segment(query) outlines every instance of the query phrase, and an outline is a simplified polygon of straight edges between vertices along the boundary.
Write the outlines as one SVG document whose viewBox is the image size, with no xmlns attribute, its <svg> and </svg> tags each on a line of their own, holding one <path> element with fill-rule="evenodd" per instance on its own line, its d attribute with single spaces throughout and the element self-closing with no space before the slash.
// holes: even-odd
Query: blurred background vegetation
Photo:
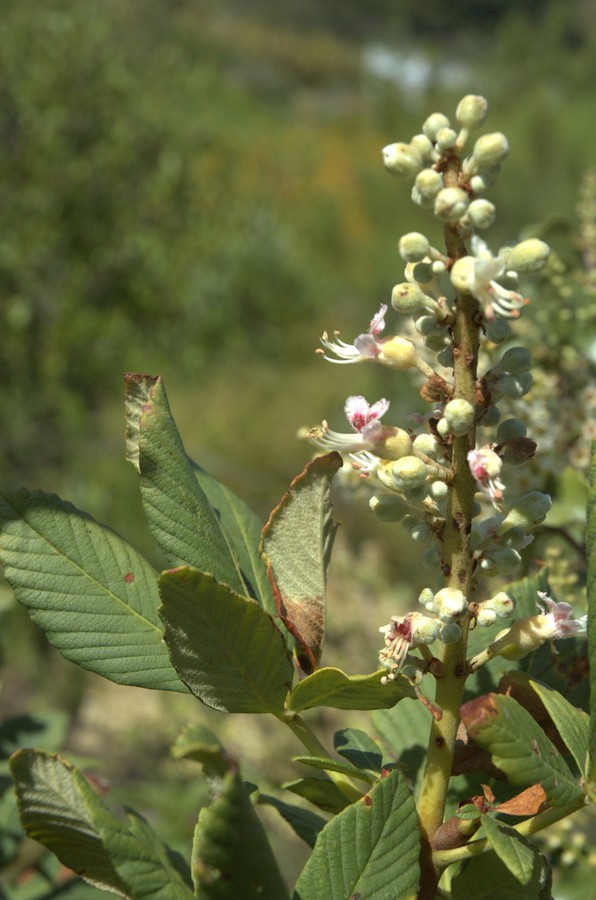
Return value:
<svg viewBox="0 0 596 900">
<path fill-rule="evenodd" d="M 360 333 L 403 273 L 396 240 L 406 230 L 423 230 L 438 241 L 429 218 L 409 202 L 409 186 L 385 175 L 379 158 L 382 145 L 410 138 L 430 111 L 451 112 L 464 93 L 483 93 L 490 101 L 489 129 L 505 131 L 513 151 L 491 196 L 498 204 L 498 219 L 486 238 L 495 249 L 529 227 L 554 244 L 558 254 L 524 322 L 543 374 L 530 415 L 548 450 L 547 462 L 533 476 L 556 493 L 562 458 L 583 467 L 587 444 L 576 407 L 594 411 L 593 265 L 596 258 L 596 185 L 593 125 L 596 112 L 596 3 L 592 0 L 451 0 L 370 0 L 285 0 L 40 0 L 35 4 L 3 0 L 0 52 L 0 373 L 1 483 L 54 490 L 116 528 L 149 556 L 154 552 L 141 515 L 134 472 L 123 462 L 122 372 L 134 370 L 162 374 L 189 453 L 266 517 L 310 453 L 296 438 L 299 427 L 327 419 L 342 431 L 342 406 L 348 392 L 392 399 L 394 422 L 421 402 L 407 378 L 389 384 L 374 367 L 323 367 L 313 353 L 322 330 L 340 328 L 345 338 Z M 2 595 L 2 714 L 35 711 L 48 702 L 71 715 L 65 731 L 75 749 L 98 757 L 115 784 L 126 784 L 126 803 L 139 777 L 145 780 L 144 805 L 162 808 L 165 826 L 180 842 L 191 833 L 195 802 L 182 822 L 172 820 L 176 774 L 166 797 L 151 782 L 152 765 L 160 758 L 159 780 L 168 771 L 167 748 L 178 724 L 191 714 L 184 698 L 168 699 L 169 717 L 148 701 L 138 719 L 124 714 L 126 736 L 114 741 L 111 686 L 85 678 L 52 654 L 5 591 Z M 352 626 L 331 609 L 330 648 L 351 671 L 369 671 L 375 660 L 377 628 L 400 601 L 410 603 L 422 581 L 411 546 L 397 555 L 393 536 L 373 522 L 366 507 L 339 499 L 343 533 L 331 589 L 337 598 L 353 597 Z M 266 736 L 235 722 L 228 727 L 255 780 Z M 144 743 L 130 755 L 140 732 Z"/>
</svg>

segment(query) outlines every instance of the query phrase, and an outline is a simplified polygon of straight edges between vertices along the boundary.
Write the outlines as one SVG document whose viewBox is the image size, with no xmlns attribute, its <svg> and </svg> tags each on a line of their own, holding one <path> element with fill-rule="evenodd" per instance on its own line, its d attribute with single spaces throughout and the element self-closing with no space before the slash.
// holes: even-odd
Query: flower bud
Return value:
<svg viewBox="0 0 596 900">
<path fill-rule="evenodd" d="M 401 257 L 407 262 L 417 262 L 425 258 L 429 254 L 430 246 L 428 239 L 423 234 L 416 232 L 411 232 L 403 235 L 400 239 L 398 247 Z"/>
<path fill-rule="evenodd" d="M 413 445 L 414 450 L 422 453 L 428 456 L 432 459 L 437 459 L 441 453 L 441 448 L 439 443 L 433 435 L 428 433 L 419 434 L 414 440 Z"/>
<path fill-rule="evenodd" d="M 536 491 L 531 491 L 517 500 L 508 512 L 498 530 L 499 535 L 511 528 L 518 528 L 531 529 L 544 520 L 552 505 L 552 501 L 549 495 Z"/>
<path fill-rule="evenodd" d="M 473 151 L 473 156 L 479 169 L 486 169 L 500 164 L 507 156 L 509 149 L 508 141 L 504 134 L 497 132 L 483 135 L 476 140 Z"/>
<path fill-rule="evenodd" d="M 495 399 L 506 397 L 513 399 L 518 399 L 525 395 L 530 389 L 533 383 L 533 378 L 530 372 L 526 372 L 519 375 L 503 375 L 496 380 L 493 387 L 493 395 Z"/>
<path fill-rule="evenodd" d="M 456 436 L 461 436 L 467 433 L 473 424 L 475 415 L 474 407 L 465 399 L 458 398 L 448 402 L 445 407 L 443 417 L 447 422 L 450 433 Z"/>
<path fill-rule="evenodd" d="M 437 353 L 444 349 L 448 340 L 449 340 L 447 332 L 444 328 L 439 331 L 432 332 L 424 338 L 424 342 L 426 347 L 430 350 Z"/>
<path fill-rule="evenodd" d="M 374 514 L 380 521 L 389 522 L 397 522 L 401 520 L 406 513 L 408 508 L 404 501 L 396 495 L 383 494 L 379 496 L 374 496 L 369 500 L 369 505 Z"/>
<path fill-rule="evenodd" d="M 446 483 L 440 480 L 433 482 L 430 489 L 430 493 L 434 500 L 443 501 L 446 497 L 449 489 Z"/>
<path fill-rule="evenodd" d="M 404 282 L 394 286 L 391 298 L 391 305 L 396 312 L 404 314 L 413 314 L 424 308 L 427 302 L 435 302 L 426 296 L 418 284 L 409 282 Z"/>
<path fill-rule="evenodd" d="M 421 555 L 420 560 L 422 567 L 426 570 L 435 571 L 440 564 L 441 555 L 439 550 L 436 546 L 432 545 L 425 550 Z"/>
<path fill-rule="evenodd" d="M 437 355 L 437 360 L 442 367 L 448 368 L 452 368 L 454 363 L 454 356 L 452 347 L 446 347 L 439 351 Z"/>
<path fill-rule="evenodd" d="M 452 644 L 457 642 L 462 637 L 462 628 L 456 623 L 447 623 L 442 628 L 439 635 L 441 641 L 445 644 Z"/>
<path fill-rule="evenodd" d="M 410 455 L 412 451 L 412 439 L 407 431 L 396 426 L 388 435 L 379 449 L 383 454 L 383 458 L 395 460 L 407 455 Z"/>
<path fill-rule="evenodd" d="M 463 97 L 458 104 L 455 115 L 458 124 L 470 131 L 480 126 L 484 121 L 486 117 L 488 108 L 488 101 L 482 96 L 469 94 Z"/>
<path fill-rule="evenodd" d="M 499 618 L 506 618 L 513 614 L 515 607 L 515 600 L 510 597 L 506 592 L 502 591 L 495 595 L 485 604 L 492 609 Z"/>
<path fill-rule="evenodd" d="M 434 154 L 433 145 L 430 139 L 424 134 L 418 134 L 413 136 L 410 143 L 413 148 L 417 149 L 424 161 L 428 161 L 432 160 Z"/>
<path fill-rule="evenodd" d="M 473 194 L 477 195 L 485 192 L 492 182 L 485 174 L 481 175 L 477 174 L 471 177 L 469 181 L 469 187 Z"/>
<path fill-rule="evenodd" d="M 450 128 L 450 121 L 443 113 L 433 113 L 424 121 L 422 128 L 423 133 L 432 141 L 435 141 L 439 131 L 443 128 Z"/>
<path fill-rule="evenodd" d="M 413 176 L 422 168 L 422 159 L 418 149 L 409 144 L 399 142 L 385 146 L 382 151 L 384 164 L 385 168 L 392 174 L 400 176 Z"/>
<path fill-rule="evenodd" d="M 479 423 L 484 427 L 491 427 L 497 425 L 500 420 L 501 414 L 496 404 L 484 409 Z"/>
<path fill-rule="evenodd" d="M 456 618 L 462 615 L 467 609 L 467 601 L 465 596 L 461 590 L 447 587 L 440 590 L 434 595 L 434 609 L 442 621 L 448 621 Z"/>
<path fill-rule="evenodd" d="M 478 612 L 476 619 L 477 625 L 481 627 L 488 627 L 494 624 L 497 619 L 497 615 L 495 611 L 487 607 L 481 607 Z"/>
<path fill-rule="evenodd" d="M 531 367 L 532 360 L 530 351 L 526 347 L 517 346 L 508 349 L 501 358 L 497 366 L 501 370 L 513 375 L 518 375 L 528 372 Z"/>
<path fill-rule="evenodd" d="M 491 552 L 492 559 L 499 575 L 509 575 L 515 572 L 521 564 L 521 556 L 516 550 L 510 547 L 498 548 Z"/>
<path fill-rule="evenodd" d="M 419 596 L 418 602 L 430 611 L 433 609 L 434 593 L 430 588 L 423 588 Z"/>
<path fill-rule="evenodd" d="M 485 229 L 489 227 L 494 223 L 496 215 L 496 207 L 490 201 L 483 199 L 476 199 L 471 202 L 468 208 L 467 217 L 471 224 L 478 229 Z"/>
<path fill-rule="evenodd" d="M 436 145 L 438 150 L 443 152 L 451 149 L 455 146 L 457 139 L 457 132 L 451 128 L 444 127 L 437 132 L 436 139 Z"/>
<path fill-rule="evenodd" d="M 434 207 L 435 215 L 442 220 L 447 221 L 456 221 L 462 217 L 468 208 L 469 202 L 468 195 L 462 189 L 453 187 L 441 189 L 435 198 Z"/>
<path fill-rule="evenodd" d="M 432 200 L 444 186 L 444 182 L 442 174 L 431 168 L 425 168 L 417 174 L 414 185 L 423 199 L 427 200 Z"/>
<path fill-rule="evenodd" d="M 538 271 L 546 265 L 550 251 L 549 246 L 544 242 L 536 238 L 532 238 L 521 242 L 509 249 L 506 258 L 506 263 L 507 267 L 517 272 L 521 272 L 525 273 Z"/>
<path fill-rule="evenodd" d="M 417 332 L 423 336 L 427 335 L 439 328 L 437 320 L 433 315 L 424 315 L 415 320 L 414 326 Z"/>
<path fill-rule="evenodd" d="M 526 426 L 521 420 L 514 418 L 508 418 L 499 424 L 496 434 L 496 441 L 499 444 L 521 437 L 525 437 L 527 432 Z"/>
<path fill-rule="evenodd" d="M 381 351 L 377 357 L 378 361 L 396 369 L 401 370 L 414 367 L 418 359 L 415 345 L 410 340 L 397 336 L 383 342 Z"/>
<path fill-rule="evenodd" d="M 433 263 L 421 261 L 420 262 L 414 263 L 408 266 L 412 277 L 416 283 L 423 286 L 431 283 L 434 276 L 432 264 Z"/>
<path fill-rule="evenodd" d="M 421 460 L 414 456 L 406 456 L 394 462 L 391 466 L 391 473 L 398 489 L 407 492 L 411 491 L 425 483 L 427 472 L 426 465 Z"/>
<path fill-rule="evenodd" d="M 475 259 L 471 256 L 465 256 L 455 261 L 451 269 L 450 274 L 451 281 L 456 290 L 465 293 L 471 293 L 475 282 Z"/>
<path fill-rule="evenodd" d="M 487 322 L 485 326 L 486 336 L 488 340 L 496 344 L 500 344 L 509 338 L 511 334 L 511 327 L 505 318 L 497 317 L 494 320 Z"/>
</svg>

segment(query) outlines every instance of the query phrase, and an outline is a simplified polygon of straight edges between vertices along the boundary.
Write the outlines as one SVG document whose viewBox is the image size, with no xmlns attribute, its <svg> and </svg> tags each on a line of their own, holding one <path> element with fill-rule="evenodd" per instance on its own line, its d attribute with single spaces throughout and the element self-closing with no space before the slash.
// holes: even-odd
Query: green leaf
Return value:
<svg viewBox="0 0 596 900">
<path fill-rule="evenodd" d="M 590 674 L 590 729 L 589 738 L 590 760 L 588 768 L 588 781 L 596 795 L 596 441 L 592 445 L 592 459 L 590 473 L 590 492 L 587 513 L 588 520 L 587 527 L 587 551 L 588 563 L 587 586 L 588 610 L 588 650 Z"/>
<path fill-rule="evenodd" d="M 233 543 L 193 471 L 171 413 L 161 378 L 130 373 L 125 376 L 126 432 L 126 457 L 139 473 L 142 501 L 152 534 L 170 566 L 189 565 L 212 575 L 241 595 L 249 593 Z"/>
<path fill-rule="evenodd" d="M 45 633 L 49 642 L 69 660 L 114 682 L 148 688 L 186 692 L 170 662 L 158 614 L 157 574 L 150 564 L 118 535 L 54 495 L 20 490 L 0 493 L 0 561 L 19 601 L 27 608 L 32 619 Z"/>
<path fill-rule="evenodd" d="M 61 862 L 97 887 L 134 900 L 159 896 L 165 900 L 182 900 L 193 896 L 187 880 L 178 870 L 167 849 L 138 817 L 131 815 L 128 828 L 110 812 L 82 775 L 65 761 L 38 751 L 21 750 L 11 758 L 11 768 L 15 781 L 21 821 L 28 836 L 40 842 L 55 854 Z"/>
<path fill-rule="evenodd" d="M 220 777 L 228 771 L 232 764 L 232 760 L 223 746 L 209 728 L 201 723 L 193 723 L 186 726 L 176 739 L 170 751 L 175 759 L 191 759 L 201 764 L 209 777 Z"/>
<path fill-rule="evenodd" d="M 189 567 L 181 567 L 162 574 L 159 583 L 162 602 L 159 612 L 165 626 L 165 638 L 175 669 L 194 695 L 207 705 L 226 712 L 271 712 L 278 715 L 283 713 L 285 699 L 292 682 L 293 667 L 283 636 L 271 618 L 256 601 L 236 595 L 228 586 L 219 583 L 212 577 Z"/>
<path fill-rule="evenodd" d="M 573 706 L 557 691 L 530 678 L 529 683 L 542 701 L 561 738 L 575 760 L 581 774 L 585 775 L 588 759 L 588 749 L 589 715 Z"/>
<path fill-rule="evenodd" d="M 414 802 L 406 785 L 397 772 L 392 772 L 373 787 L 366 797 L 348 807 L 328 823 L 320 834 L 314 850 L 297 882 L 293 900 L 344 900 L 361 896 L 367 900 L 396 900 L 416 894 L 419 882 L 419 826 Z"/>
<path fill-rule="evenodd" d="M 0 724 L 0 760 L 7 760 L 11 754 L 24 747 L 34 745 L 39 748 L 52 752 L 56 752 L 63 746 L 69 727 L 70 716 L 65 712 L 57 710 L 44 712 L 39 712 L 32 716 L 26 715 L 16 716 L 6 720 Z"/>
<path fill-rule="evenodd" d="M 504 772 L 513 785 L 524 787 L 541 784 L 551 805 L 562 806 L 577 800 L 583 793 L 559 752 L 527 711 L 512 698 L 504 695 L 490 694 L 464 704 L 461 710 L 462 719 L 471 738 L 490 751 L 494 764 Z"/>
<path fill-rule="evenodd" d="M 331 517 L 330 491 L 333 477 L 342 464 L 340 455 L 334 452 L 311 461 L 300 475 L 293 480 L 288 491 L 273 512 L 263 531 L 262 551 L 266 559 L 279 615 L 287 628 L 296 639 L 301 649 L 298 660 L 306 673 L 312 672 L 318 664 L 325 632 L 325 606 L 327 571 L 336 528 Z"/>
<path fill-rule="evenodd" d="M 343 756 L 359 769 L 380 774 L 382 766 L 382 752 L 377 743 L 362 730 L 353 728 L 338 730 L 334 735 L 334 747 L 337 753 Z"/>
<path fill-rule="evenodd" d="M 373 775 L 369 774 L 354 766 L 339 761 L 329 757 L 319 757 L 304 755 L 292 756 L 292 761 L 326 771 L 331 771 L 341 773 L 351 777 L 363 780 L 370 784 L 377 780 Z"/>
<path fill-rule="evenodd" d="M 335 783 L 329 779 L 312 776 L 308 776 L 282 784 L 283 788 L 307 800 L 326 812 L 337 813 L 349 805 L 349 801 Z"/>
<path fill-rule="evenodd" d="M 542 862 L 537 850 L 531 845 L 514 829 L 490 815 L 482 815 L 482 823 L 486 836 L 494 851 L 507 868 L 522 885 L 528 885 L 536 876 L 542 867 Z"/>
<path fill-rule="evenodd" d="M 265 563 L 259 551 L 261 538 L 262 524 L 246 503 L 225 486 L 208 474 L 193 461 L 192 465 L 194 474 L 219 520 L 233 547 L 239 562 L 243 579 L 247 585 L 251 596 L 259 601 L 270 614 L 276 615 L 274 598 Z"/>
<path fill-rule="evenodd" d="M 367 675 L 359 675 L 349 676 L 338 668 L 325 667 L 317 670 L 299 682 L 292 691 L 288 700 L 288 708 L 297 712 L 314 707 L 325 706 L 339 709 L 354 710 L 378 709 L 392 707 L 402 699 L 415 696 L 414 690 L 405 679 L 396 680 L 385 685 L 380 682 L 384 670 Z"/>
<path fill-rule="evenodd" d="M 258 803 L 262 805 L 268 805 L 276 809 L 292 828 L 299 837 L 310 847 L 314 847 L 318 834 L 326 824 L 326 820 L 312 811 L 280 800 L 270 795 L 259 794 Z"/>
<path fill-rule="evenodd" d="M 494 851 L 489 851 L 476 858 L 469 860 L 452 881 L 452 900 L 515 900 L 551 900 L 552 875 L 545 860 L 539 856 L 541 868 L 533 873 L 532 881 L 528 884 L 522 884 L 499 858 Z"/>
<path fill-rule="evenodd" d="M 429 738 L 432 717 L 428 709 L 418 700 L 406 699 L 393 709 L 373 711 L 371 718 L 379 737 L 391 758 L 397 760 L 408 767 L 410 781 L 417 783 L 421 776 Z"/>
<path fill-rule="evenodd" d="M 193 843 L 192 860 L 197 896 L 203 900 L 261 900 L 268 897 L 283 900 L 289 896 L 263 828 L 236 770 L 230 771 L 222 779 L 217 796 L 211 805 L 201 809 Z"/>
</svg>

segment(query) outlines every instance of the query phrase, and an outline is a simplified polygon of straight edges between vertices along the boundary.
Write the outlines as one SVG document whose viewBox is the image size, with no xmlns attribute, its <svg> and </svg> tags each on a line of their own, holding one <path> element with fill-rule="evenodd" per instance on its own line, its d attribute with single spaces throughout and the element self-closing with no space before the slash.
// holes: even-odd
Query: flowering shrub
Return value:
<svg viewBox="0 0 596 900">
<path fill-rule="evenodd" d="M 190 863 L 172 854 L 140 816 L 117 817 L 76 769 L 57 756 L 23 748 L 10 761 L 23 828 L 92 884 L 124 897 L 289 897 L 288 889 L 253 806 L 272 803 L 313 850 L 292 892 L 295 899 L 421 897 L 549 897 L 552 873 L 547 859 L 528 838 L 594 802 L 596 711 L 595 665 L 591 665 L 591 701 L 577 693 L 572 663 L 596 646 L 594 617 L 553 596 L 544 572 L 507 584 L 552 505 L 549 495 L 536 490 L 517 495 L 508 488 L 507 470 L 531 460 L 537 449 L 522 420 L 499 411 L 527 394 L 532 384 L 530 352 L 515 342 L 514 324 L 529 308 L 520 280 L 546 266 L 550 248 L 534 237 L 492 253 L 478 234 L 493 223 L 496 209 L 486 197 L 509 150 L 501 133 L 485 133 L 469 144 L 488 112 L 485 98 L 470 95 L 460 100 L 453 123 L 442 113 L 430 115 L 410 142 L 388 145 L 382 153 L 389 173 L 413 179 L 412 200 L 441 221 L 445 248 L 435 248 L 423 233 L 407 233 L 398 241 L 406 278 L 392 289 L 391 306 L 408 335 L 391 334 L 385 303 L 353 344 L 325 333 L 321 339 L 324 360 L 344 365 L 373 361 L 401 379 L 412 368 L 429 411 L 401 425 L 388 423 L 390 402 L 349 395 L 344 408 L 352 432 L 335 432 L 324 422 L 307 436 L 321 451 L 294 480 L 263 528 L 244 503 L 187 458 L 160 377 L 126 375 L 127 457 L 136 469 L 148 523 L 170 568 L 159 574 L 119 536 L 55 496 L 21 490 L 2 493 L 0 558 L 17 596 L 64 657 L 117 683 L 192 694 L 204 704 L 224 712 L 270 714 L 302 743 L 307 754 L 296 758 L 316 772 L 284 786 L 319 809 L 316 816 L 291 803 L 263 796 L 242 781 L 239 765 L 205 726 L 191 725 L 178 739 L 173 752 L 203 765 L 213 802 L 199 813 Z M 366 675 L 319 665 L 325 633 L 325 589 L 335 530 L 330 503 L 331 481 L 345 460 L 371 486 L 371 512 L 390 526 L 400 522 L 419 545 L 429 584 L 421 591 L 416 608 L 383 624 L 378 667 Z M 325 706 L 343 710 L 372 710 L 374 736 L 352 727 L 336 732 L 332 756 L 309 724 L 308 710 Z M 594 605 L 596 513 L 589 507 L 587 595 Z M 401 759 L 423 733 L 424 750 L 408 768 Z M 560 651 L 567 666 L 555 665 Z"/>
</svg>

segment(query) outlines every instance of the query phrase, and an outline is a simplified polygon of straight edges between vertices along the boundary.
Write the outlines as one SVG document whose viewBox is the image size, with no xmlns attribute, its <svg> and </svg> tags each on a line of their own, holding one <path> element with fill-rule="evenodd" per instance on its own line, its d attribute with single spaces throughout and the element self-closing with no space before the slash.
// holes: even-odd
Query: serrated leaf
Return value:
<svg viewBox="0 0 596 900">
<path fill-rule="evenodd" d="M 353 728 L 338 730 L 334 735 L 334 747 L 337 753 L 350 761 L 352 765 L 359 769 L 377 773 L 381 773 L 382 763 L 382 753 L 377 743 L 362 730 Z"/>
<path fill-rule="evenodd" d="M 176 739 L 171 748 L 171 753 L 175 759 L 191 759 L 201 764 L 209 777 L 220 777 L 229 770 L 232 764 L 232 759 L 218 739 L 209 728 L 201 723 L 193 723 L 186 726 Z"/>
<path fill-rule="evenodd" d="M 417 783 L 421 775 L 429 738 L 432 717 L 428 709 L 421 702 L 405 698 L 396 708 L 374 711 L 371 716 L 373 724 L 383 745 L 390 756 L 408 767 L 410 779 Z"/>
<path fill-rule="evenodd" d="M 581 797 L 583 793 L 559 752 L 526 710 L 511 697 L 494 694 L 490 694 L 464 704 L 461 710 L 462 719 L 470 736 L 476 742 L 490 751 L 494 764 L 505 773 L 512 784 L 523 787 L 539 783 L 544 789 L 549 803 L 554 806 L 563 806 Z"/>
<path fill-rule="evenodd" d="M 551 900 L 552 875 L 545 860 L 539 856 L 541 869 L 533 875 L 531 884 L 522 885 L 499 858 L 494 851 L 489 851 L 465 863 L 464 867 L 453 879 L 451 887 L 453 900 L 511 900 Z"/>
<path fill-rule="evenodd" d="M 342 464 L 341 456 L 335 452 L 313 459 L 292 482 L 289 489 L 271 515 L 263 531 L 262 551 L 266 559 L 278 612 L 285 626 L 296 639 L 301 650 L 298 658 L 304 672 L 309 673 L 317 667 L 321 652 L 325 629 L 325 606 L 327 571 L 336 528 L 331 517 L 330 491 L 333 477 Z"/>
<path fill-rule="evenodd" d="M 561 738 L 574 758 L 580 772 L 583 776 L 586 772 L 588 749 L 589 725 L 589 716 L 569 703 L 560 693 L 545 685 L 530 678 L 529 683 L 538 695 L 558 731 Z"/>
<path fill-rule="evenodd" d="M 329 822 L 320 834 L 314 850 L 296 884 L 293 900 L 345 900 L 350 897 L 361 897 L 367 900 L 396 900 L 416 894 L 419 882 L 419 825 L 414 802 L 406 785 L 397 772 L 392 772 L 375 786 L 365 798 L 351 805 Z"/>
<path fill-rule="evenodd" d="M 489 815 L 483 815 L 482 822 L 486 837 L 497 855 L 507 868 L 522 885 L 528 885 L 538 873 L 541 867 L 541 863 L 538 852 L 517 832 L 511 827 Z"/>
<path fill-rule="evenodd" d="M 182 567 L 162 573 L 159 583 L 162 605 L 159 612 L 165 626 L 165 639 L 174 667 L 191 692 L 209 706 L 227 712 L 271 712 L 278 715 L 282 714 L 287 693 L 291 686 L 293 667 L 283 636 L 269 615 L 256 601 L 237 595 L 226 585 L 218 583 L 214 578 L 189 567 Z"/>
<path fill-rule="evenodd" d="M 137 817 L 128 828 L 110 812 L 82 775 L 70 765 L 57 757 L 33 750 L 21 750 L 11 758 L 11 769 L 15 781 L 21 821 L 28 836 L 40 842 L 54 853 L 62 863 L 100 889 L 137 900 L 158 896 L 167 900 L 180 900 L 194 896 L 186 881 L 171 861 L 167 849 Z"/>
<path fill-rule="evenodd" d="M 354 766 L 341 762 L 330 757 L 319 757 L 304 755 L 292 756 L 292 761 L 302 764 L 311 766 L 320 770 L 331 771 L 343 774 L 353 778 L 359 779 L 371 784 L 376 780 L 374 775 L 369 774 Z"/>
<path fill-rule="evenodd" d="M 210 574 L 241 595 L 249 595 L 249 586 L 243 575 L 237 553 L 230 537 L 196 477 L 171 414 L 162 378 L 128 372 L 125 379 L 126 431 L 126 457 L 139 473 L 142 501 L 152 534 L 170 566 L 188 565 Z"/>
<path fill-rule="evenodd" d="M 270 614 L 276 615 L 275 604 L 266 566 L 259 550 L 261 539 L 262 524 L 246 503 L 227 487 L 218 481 L 193 462 L 193 472 L 227 535 L 236 553 L 244 581 L 247 585 L 251 596 L 259 601 Z"/>
<path fill-rule="evenodd" d="M 590 761 L 587 769 L 588 775 L 588 781 L 596 792 L 596 441 L 592 445 L 592 457 L 589 482 L 590 490 L 587 513 L 587 532 L 586 545 L 588 561 L 587 586 L 588 610 L 588 650 L 590 674 L 590 726 L 589 739 Z"/>
<path fill-rule="evenodd" d="M 281 784 L 283 788 L 307 800 L 326 812 L 337 813 L 349 805 L 349 801 L 335 783 L 329 779 L 312 776 L 309 776 Z"/>
<path fill-rule="evenodd" d="M 186 688 L 175 672 L 162 639 L 162 627 L 157 612 L 159 601 L 156 572 L 145 559 L 119 536 L 70 504 L 53 495 L 20 490 L 3 492 L 0 496 L 0 561 L 18 600 L 27 608 L 32 619 L 45 633 L 49 642 L 69 660 L 114 682 L 148 688 L 185 692 Z"/>
<path fill-rule="evenodd" d="M 406 696 L 412 698 L 416 695 L 410 684 L 404 679 L 396 680 L 385 685 L 381 683 L 381 677 L 384 671 L 378 671 L 369 675 L 359 675 L 349 676 L 338 668 L 325 667 L 317 670 L 296 684 L 288 700 L 288 708 L 296 712 L 315 707 L 324 706 L 340 709 L 379 709 L 392 707 Z"/>
<path fill-rule="evenodd" d="M 195 833 L 192 856 L 196 895 L 201 900 L 256 900 L 269 897 L 283 900 L 289 896 L 262 826 L 237 772 L 231 770 L 223 778 L 218 795 L 211 805 L 201 810 Z"/>
<path fill-rule="evenodd" d="M 258 803 L 262 805 L 268 805 L 276 809 L 299 837 L 310 847 L 314 847 L 316 839 L 319 833 L 326 824 L 326 820 L 312 811 L 280 800 L 270 795 L 259 794 Z"/>
</svg>

